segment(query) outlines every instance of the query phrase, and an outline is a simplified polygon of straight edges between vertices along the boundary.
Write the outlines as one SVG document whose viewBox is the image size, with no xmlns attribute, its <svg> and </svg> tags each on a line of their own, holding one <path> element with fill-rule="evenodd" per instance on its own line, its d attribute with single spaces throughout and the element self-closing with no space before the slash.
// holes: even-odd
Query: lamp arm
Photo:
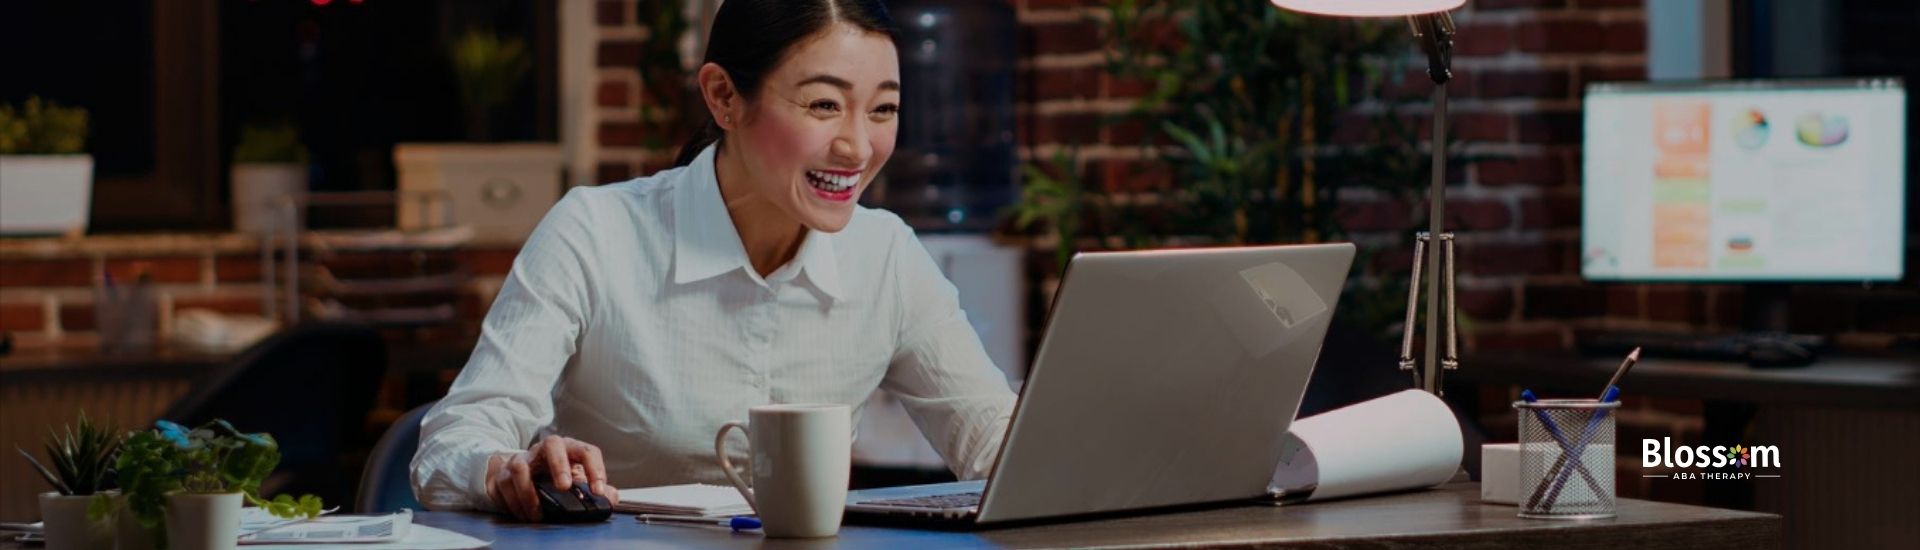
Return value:
<svg viewBox="0 0 1920 550">
<path fill-rule="evenodd" d="M 1428 75 L 1435 84 L 1444 84 L 1451 79 L 1451 70 L 1453 39 L 1455 28 L 1449 12 L 1442 12 L 1409 16 L 1408 21 L 1416 37 L 1420 38 L 1420 45 L 1428 60 Z"/>
</svg>

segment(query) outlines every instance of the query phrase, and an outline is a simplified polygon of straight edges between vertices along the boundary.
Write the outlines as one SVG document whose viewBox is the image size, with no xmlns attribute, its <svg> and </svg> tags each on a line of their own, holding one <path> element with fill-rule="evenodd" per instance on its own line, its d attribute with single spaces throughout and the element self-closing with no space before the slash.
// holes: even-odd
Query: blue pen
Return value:
<svg viewBox="0 0 1920 550">
<path fill-rule="evenodd" d="M 1572 469 L 1566 468 L 1569 456 L 1574 454 L 1574 445 L 1543 410 L 1533 409 L 1532 411 L 1556 442 L 1562 451 L 1529 499 L 1529 507 L 1536 505 L 1547 494 L 1554 479 L 1561 479 L 1557 474 L 1562 474 L 1577 470 L 1586 482 L 1598 492 L 1601 485 L 1582 464 L 1574 464 Z M 1521 399 L 1528 403 L 1535 403 L 1539 400 L 1531 390 L 1522 390 Z"/>
<path fill-rule="evenodd" d="M 1607 413 L 1606 409 L 1596 409 L 1590 418 L 1581 435 L 1570 450 L 1563 452 L 1562 459 L 1568 463 L 1565 468 L 1560 469 L 1557 476 L 1553 479 L 1545 496 L 1544 509 L 1551 509 L 1571 471 L 1576 468 L 1584 470 L 1584 465 L 1578 462 L 1579 458 L 1584 455 L 1585 449 L 1597 434 L 1599 426 Z M 1610 403 L 1617 400 L 1620 392 L 1617 386 L 1609 386 L 1600 403 Z M 1596 493 L 1605 493 L 1594 483 Z"/>
<path fill-rule="evenodd" d="M 734 531 L 751 530 L 761 529 L 762 525 L 759 519 L 752 517 L 709 517 L 654 514 L 642 514 L 635 517 L 639 522 L 650 524 L 691 525 L 727 527 Z"/>
</svg>

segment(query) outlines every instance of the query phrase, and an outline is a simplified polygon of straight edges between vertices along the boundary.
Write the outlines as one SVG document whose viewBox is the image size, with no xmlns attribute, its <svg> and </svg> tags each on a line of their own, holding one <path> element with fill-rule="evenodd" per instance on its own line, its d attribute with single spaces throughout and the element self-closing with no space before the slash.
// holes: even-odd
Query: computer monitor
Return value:
<svg viewBox="0 0 1920 550">
<path fill-rule="evenodd" d="M 1895 281 L 1902 277 L 1904 241 L 1906 99 L 1903 83 L 1896 78 L 1790 81 L 1786 80 L 1668 83 L 1595 83 L 1587 86 L 1584 105 L 1581 271 L 1585 279 L 1602 281 L 1739 282 Z"/>
</svg>

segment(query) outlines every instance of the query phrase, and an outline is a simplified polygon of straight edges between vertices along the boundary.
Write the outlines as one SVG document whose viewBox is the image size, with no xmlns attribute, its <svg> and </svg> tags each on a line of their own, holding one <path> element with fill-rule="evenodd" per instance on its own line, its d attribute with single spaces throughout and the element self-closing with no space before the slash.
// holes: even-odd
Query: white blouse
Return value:
<svg viewBox="0 0 1920 550">
<path fill-rule="evenodd" d="M 411 464 L 412 486 L 421 503 L 433 508 L 492 508 L 484 486 L 486 463 L 493 454 L 525 449 L 539 436 L 560 433 L 601 447 L 612 485 L 625 488 L 696 482 L 726 484 L 712 453 L 713 435 L 725 421 L 746 419 L 749 406 L 773 403 L 832 402 L 859 408 L 877 387 L 897 397 L 955 474 L 964 479 L 984 478 L 994 462 L 1016 398 L 1000 370 L 992 364 L 957 300 L 956 291 L 906 224 L 890 212 L 860 207 L 840 233 L 809 231 L 795 259 L 763 279 L 753 270 L 718 189 L 711 146 L 691 164 L 623 183 L 573 190 L 555 205 L 527 240 L 484 322 L 478 345 L 448 393 L 423 419 L 419 451 Z M 734 461 L 746 460 L 739 444 Z"/>
</svg>

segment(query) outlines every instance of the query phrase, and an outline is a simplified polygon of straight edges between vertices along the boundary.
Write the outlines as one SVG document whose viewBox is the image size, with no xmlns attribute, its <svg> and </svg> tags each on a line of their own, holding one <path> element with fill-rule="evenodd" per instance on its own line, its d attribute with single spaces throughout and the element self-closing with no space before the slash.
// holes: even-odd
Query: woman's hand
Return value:
<svg viewBox="0 0 1920 550">
<path fill-rule="evenodd" d="M 495 455 L 488 462 L 486 477 L 487 496 L 496 507 L 523 521 L 540 521 L 540 507 L 533 480 L 537 473 L 546 473 L 558 488 L 570 487 L 574 482 L 585 482 L 594 493 L 605 497 L 612 503 L 618 503 L 618 492 L 607 482 L 603 457 L 599 447 L 575 439 L 559 436 L 548 436 L 525 451 Z"/>
</svg>

